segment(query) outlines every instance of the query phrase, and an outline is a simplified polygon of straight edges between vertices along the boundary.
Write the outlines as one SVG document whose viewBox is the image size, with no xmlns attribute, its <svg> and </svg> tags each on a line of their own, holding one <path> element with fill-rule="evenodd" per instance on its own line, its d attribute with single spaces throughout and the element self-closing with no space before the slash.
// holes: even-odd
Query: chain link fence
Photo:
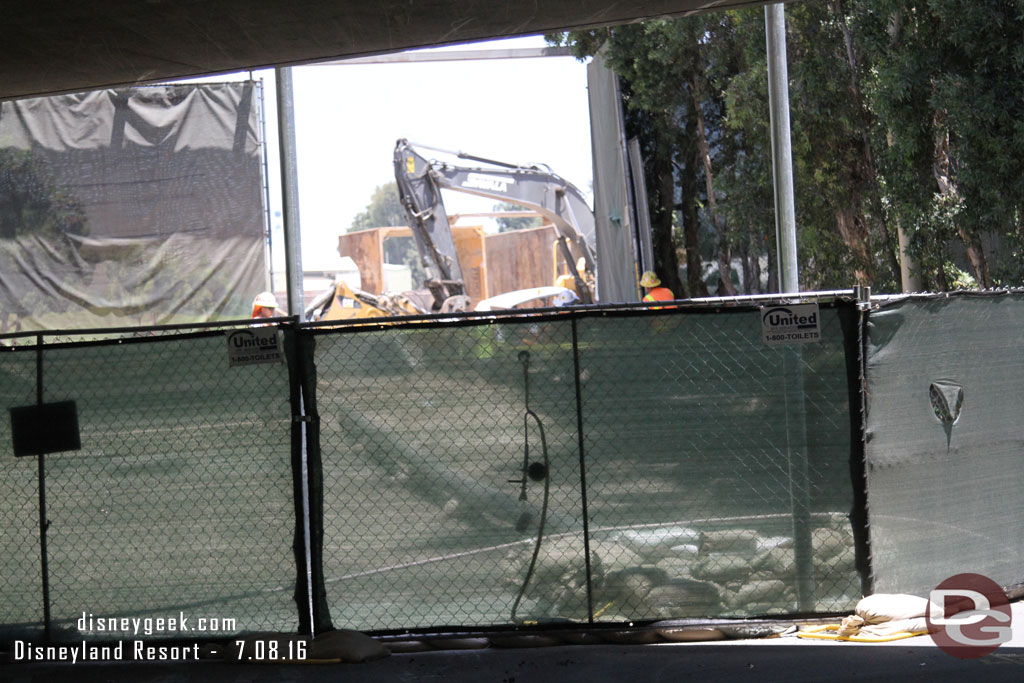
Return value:
<svg viewBox="0 0 1024 683">
<path fill-rule="evenodd" d="M 2 567 L 0 574 L 0 626 L 5 637 L 9 632 L 37 638 L 43 626 L 43 602 L 39 592 L 42 584 L 40 561 L 40 544 L 37 484 L 39 476 L 36 460 L 28 458 L 14 458 L 10 450 L 12 440 L 10 419 L 0 419 L 0 445 L 4 450 L 0 480 L 0 548 Z M 31 350 L 26 353 L 0 353 L 0 395 L 4 408 L 34 404 L 37 398 L 35 353 Z"/>
<path fill-rule="evenodd" d="M 30 634 L 46 629 L 54 640 L 126 636 L 122 631 L 94 633 L 95 618 L 188 618 L 183 627 L 152 635 L 185 638 L 263 629 L 294 630 L 298 627 L 293 595 L 296 569 L 292 549 L 295 524 L 290 435 L 289 374 L 285 364 L 226 367 L 225 335 L 220 331 L 194 334 L 64 344 L 40 337 L 44 345 L 8 347 L 0 355 L 5 407 L 36 404 L 38 376 L 41 402 L 75 400 L 82 450 L 35 457 L 12 457 L 9 421 L 3 420 L 3 492 L 0 513 L 4 527 L 4 571 L 0 580 L 0 610 L 6 630 Z M 46 540 L 45 569 L 41 571 L 41 538 Z M 45 505 L 45 531 L 40 535 L 40 506 Z"/>
<path fill-rule="evenodd" d="M 563 621 L 606 622 L 849 610 L 861 596 L 850 513 L 853 503 L 847 342 L 840 316 L 854 314 L 853 307 L 821 307 L 821 341 L 796 348 L 764 344 L 758 309 L 749 306 L 718 310 L 618 311 L 469 322 L 457 325 L 316 332 L 317 397 L 323 464 L 324 581 L 332 619 L 340 625 L 369 630 Z"/>
<path fill-rule="evenodd" d="M 849 610 L 860 596 L 863 574 L 857 571 L 851 464 L 857 461 L 859 378 L 859 314 L 850 300 L 820 304 L 820 341 L 795 347 L 764 344 L 758 307 L 749 303 L 660 309 L 578 309 L 361 326 L 284 325 L 286 362 L 229 367 L 223 331 L 159 330 L 152 334 L 52 336 L 0 347 L 1 395 L 7 408 L 71 399 L 77 404 L 82 450 L 36 457 L 13 457 L 8 421 L 2 421 L 4 564 L 0 585 L 0 622 L 5 636 L 81 639 L 80 617 L 216 617 L 219 628 L 160 636 L 213 637 L 248 631 L 342 627 L 373 631 L 561 623 L 611 624 L 685 617 L 711 618 Z"/>
<path fill-rule="evenodd" d="M 617 621 L 682 617 L 740 616 L 848 610 L 860 596 L 851 524 L 850 429 L 845 348 L 839 309 L 821 309 L 821 341 L 798 346 L 768 346 L 762 340 L 758 312 L 742 311 L 648 317 L 595 318 L 580 321 L 580 345 L 584 424 L 592 538 L 603 563 L 593 607 L 605 618 Z"/>
</svg>

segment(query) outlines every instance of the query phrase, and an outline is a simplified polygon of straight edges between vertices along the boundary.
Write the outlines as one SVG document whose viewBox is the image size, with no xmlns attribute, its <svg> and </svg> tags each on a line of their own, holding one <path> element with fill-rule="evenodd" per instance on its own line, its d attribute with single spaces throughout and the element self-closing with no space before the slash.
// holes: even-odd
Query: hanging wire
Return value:
<svg viewBox="0 0 1024 683">
<path fill-rule="evenodd" d="M 521 351 L 518 356 L 520 362 L 523 366 L 525 399 L 524 426 L 524 454 L 521 489 L 519 500 L 525 504 L 527 498 L 526 489 L 528 479 L 544 479 L 544 488 L 536 541 L 526 575 L 511 610 L 511 619 L 514 623 L 519 605 L 533 576 L 543 540 L 548 506 L 550 485 L 548 452 L 543 424 L 539 417 L 529 406 L 529 351 Z M 543 469 L 539 470 L 531 465 L 529 458 L 529 426 L 530 418 L 534 419 L 540 434 Z M 526 521 L 525 514 L 521 521 Z"/>
</svg>

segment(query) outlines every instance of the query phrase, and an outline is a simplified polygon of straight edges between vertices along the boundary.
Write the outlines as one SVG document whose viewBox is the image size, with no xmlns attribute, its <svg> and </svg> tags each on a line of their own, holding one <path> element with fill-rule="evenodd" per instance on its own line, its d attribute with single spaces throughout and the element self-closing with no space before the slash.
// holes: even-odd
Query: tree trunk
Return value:
<svg viewBox="0 0 1024 683">
<path fill-rule="evenodd" d="M 948 151 L 949 141 L 949 133 L 945 123 L 946 115 L 944 111 L 936 111 L 933 120 L 935 135 L 935 151 L 933 163 L 933 172 L 936 179 L 940 195 L 950 198 L 954 202 L 959 200 L 959 191 L 951 175 Z M 979 287 L 986 289 L 993 288 L 993 283 L 989 274 L 983 248 L 974 235 L 970 234 L 961 221 L 956 220 L 956 230 L 962 241 Z"/>
<path fill-rule="evenodd" d="M 696 121 L 698 150 L 704 171 L 708 210 L 717 238 L 716 250 L 718 266 L 718 296 L 734 296 L 738 293 L 732 283 L 731 274 L 731 250 L 721 216 L 718 211 L 717 202 L 714 189 L 713 174 L 704 118 L 701 103 L 699 76 L 695 71 L 691 79 L 691 92 Z"/>
<path fill-rule="evenodd" d="M 699 153 L 693 145 L 696 135 L 696 124 L 693 116 L 687 116 L 685 124 L 684 137 L 680 145 L 681 157 L 687 161 L 680 174 L 680 186 L 682 194 L 682 217 L 687 267 L 687 282 L 690 297 L 708 297 L 709 293 L 703 278 L 699 239 L 699 220 L 697 204 L 697 182 L 696 165 L 700 162 Z"/>
<path fill-rule="evenodd" d="M 780 292 L 778 266 L 778 260 L 776 240 L 769 240 L 767 249 L 768 253 L 768 265 L 767 292 L 772 293 Z"/>
<path fill-rule="evenodd" d="M 863 94 L 859 84 L 858 60 L 851 29 L 845 19 L 841 0 L 833 0 L 829 3 L 830 9 L 842 32 L 845 46 L 847 64 L 850 70 L 850 87 L 860 122 L 862 163 L 864 167 L 864 179 L 869 184 L 872 212 L 882 237 L 889 267 L 895 275 L 901 272 L 900 262 L 894 249 L 879 190 L 878 181 L 879 176 L 869 136 L 870 123 L 868 110 L 864 103 Z M 861 284 L 872 285 L 873 281 Z"/>
<path fill-rule="evenodd" d="M 655 138 L 653 148 L 657 150 L 650 160 L 651 172 L 645 176 L 655 184 L 650 195 L 655 201 L 651 208 L 652 244 L 655 269 L 658 273 L 664 286 L 668 288 L 678 297 L 685 297 L 686 292 L 679 275 L 679 265 L 673 233 L 674 228 L 675 194 L 675 184 L 670 145 L 663 144 L 662 133 L 656 130 L 653 134 Z"/>
<path fill-rule="evenodd" d="M 753 266 L 750 249 L 750 244 L 748 240 L 744 240 L 739 243 L 737 249 L 739 258 L 742 265 L 741 287 L 744 294 L 753 294 Z"/>
<path fill-rule="evenodd" d="M 874 278 L 873 266 L 868 249 L 869 239 L 867 227 L 864 221 L 852 204 L 851 206 L 836 209 L 836 221 L 838 230 L 854 261 L 854 274 L 857 284 L 870 286 L 873 282 Z"/>
<path fill-rule="evenodd" d="M 908 293 L 924 291 L 923 280 L 921 268 L 917 260 L 909 251 L 910 238 L 897 218 L 896 229 L 898 238 L 899 252 L 898 264 L 900 276 L 901 292 Z M 894 144 L 892 130 L 886 130 L 886 137 L 887 145 L 891 148 Z"/>
</svg>

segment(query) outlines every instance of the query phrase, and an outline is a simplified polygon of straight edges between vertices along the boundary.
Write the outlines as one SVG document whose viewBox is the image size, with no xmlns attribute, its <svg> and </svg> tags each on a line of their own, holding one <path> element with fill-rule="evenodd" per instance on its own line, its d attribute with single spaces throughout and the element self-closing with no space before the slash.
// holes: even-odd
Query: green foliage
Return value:
<svg viewBox="0 0 1024 683">
<path fill-rule="evenodd" d="M 900 290 L 897 231 L 907 234 L 915 268 L 928 288 L 1024 284 L 1024 21 L 1024 0 L 935 0 L 913 4 L 898 0 L 831 0 L 786 5 L 790 108 L 801 283 L 803 289 L 846 288 L 858 281 L 883 292 Z M 571 45 L 577 57 L 601 53 L 620 77 L 626 110 L 627 135 L 639 137 L 644 154 L 656 247 L 659 236 L 685 248 L 689 271 L 704 260 L 738 255 L 747 271 L 761 257 L 774 269 L 774 206 L 763 9 L 758 8 L 550 36 L 549 41 Z M 702 125 L 711 163 L 704 163 L 698 145 Z M 758 285 L 744 274 L 744 290 L 754 292 Z"/>
<path fill-rule="evenodd" d="M 496 219 L 500 233 L 540 227 L 543 223 L 542 219 L 537 216 L 522 217 L 510 216 L 503 216 Z M 515 204 L 502 202 L 494 206 L 494 211 L 498 212 L 517 211 L 522 211 L 527 210 L 523 207 Z"/>
<path fill-rule="evenodd" d="M 356 215 L 348 232 L 381 227 L 407 226 L 408 220 L 402 205 L 396 181 L 375 188 L 366 210 Z M 409 266 L 412 272 L 412 281 L 417 284 L 426 281 L 426 273 L 412 236 L 393 236 L 385 240 L 383 246 L 383 257 L 385 263 Z"/>
<path fill-rule="evenodd" d="M 87 235 L 88 231 L 87 218 L 78 200 L 63 187 L 58 187 L 52 174 L 46 166 L 32 151 L 3 147 L 0 151 L 0 237 L 11 239 L 20 235 L 37 234 L 52 236 L 67 234 Z"/>
<path fill-rule="evenodd" d="M 407 217 L 401 203 L 396 181 L 376 187 L 365 210 L 354 217 L 352 224 L 349 228 L 349 232 L 378 227 L 390 227 L 407 225 Z"/>
</svg>

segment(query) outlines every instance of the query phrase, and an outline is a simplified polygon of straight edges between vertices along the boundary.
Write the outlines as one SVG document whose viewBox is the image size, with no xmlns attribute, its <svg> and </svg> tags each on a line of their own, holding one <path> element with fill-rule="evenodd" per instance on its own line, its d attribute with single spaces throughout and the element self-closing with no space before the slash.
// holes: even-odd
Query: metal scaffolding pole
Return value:
<svg viewBox="0 0 1024 683">
<path fill-rule="evenodd" d="M 799 292 L 795 218 L 795 210 L 788 88 L 784 8 L 782 4 L 765 5 L 766 39 L 767 45 L 769 98 L 775 204 L 778 269 L 782 292 Z"/>
<path fill-rule="evenodd" d="M 301 253 L 301 241 L 298 194 L 298 167 L 297 160 L 292 72 L 290 67 L 277 67 L 276 72 L 276 92 L 278 115 L 278 128 L 281 162 L 283 220 L 288 309 L 290 315 L 302 315 L 304 308 L 303 275 Z"/>
<path fill-rule="evenodd" d="M 790 127 L 784 8 L 782 4 L 765 5 L 768 76 L 778 261 L 781 289 L 785 293 L 799 293 L 799 282 L 796 237 L 792 155 Z M 815 611 L 815 591 L 809 473 L 807 446 L 803 349 L 801 345 L 790 345 L 783 352 L 783 397 L 786 404 L 787 425 L 785 450 L 788 456 L 791 510 L 793 519 L 794 555 L 797 577 L 797 595 L 798 609 L 803 612 Z"/>
</svg>

